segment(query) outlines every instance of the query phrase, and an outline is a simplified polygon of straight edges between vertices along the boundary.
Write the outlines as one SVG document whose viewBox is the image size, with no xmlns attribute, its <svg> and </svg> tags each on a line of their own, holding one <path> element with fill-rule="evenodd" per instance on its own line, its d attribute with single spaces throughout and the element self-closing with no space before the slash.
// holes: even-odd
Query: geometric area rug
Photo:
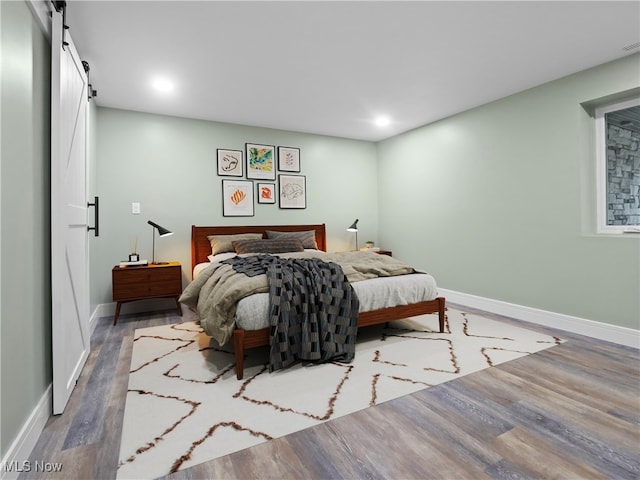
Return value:
<svg viewBox="0 0 640 480">
<path fill-rule="evenodd" d="M 446 333 L 438 333 L 438 314 L 424 315 L 359 330 L 355 359 L 350 363 L 300 364 L 269 374 L 267 366 L 268 346 L 247 350 L 243 380 L 236 380 L 232 347 L 228 345 L 221 348 L 194 322 L 140 329 L 135 332 L 119 459 L 118 479 L 152 479 L 256 445 L 438 384 L 554 346 L 564 340 L 473 314 L 448 308 Z"/>
</svg>

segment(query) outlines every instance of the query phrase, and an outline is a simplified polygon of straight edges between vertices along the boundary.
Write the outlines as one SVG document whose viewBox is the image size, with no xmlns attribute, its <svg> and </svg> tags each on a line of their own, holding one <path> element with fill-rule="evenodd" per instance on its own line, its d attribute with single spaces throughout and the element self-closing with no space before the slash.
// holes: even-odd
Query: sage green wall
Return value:
<svg viewBox="0 0 640 480">
<path fill-rule="evenodd" d="M 442 288 L 630 328 L 638 328 L 640 319 L 640 236 L 613 236 L 595 235 L 592 219 L 594 215 L 593 146 L 592 123 L 580 104 L 640 86 L 640 55 L 634 55 L 520 93 L 423 127 L 379 143 L 379 221 L 381 242 L 399 257 L 432 272 Z"/>
<path fill-rule="evenodd" d="M 2 1 L 0 5 L 1 55 L 1 102 L 0 255 L 1 269 L 0 292 L 0 347 L 1 351 L 0 400 L 0 459 L 4 457 L 15 438 L 52 381 L 51 363 L 50 264 L 50 46 L 25 3 Z"/>
<path fill-rule="evenodd" d="M 216 225 L 326 223 L 329 250 L 346 250 L 354 248 L 355 238 L 346 229 L 356 217 L 360 219 L 359 240 L 376 239 L 378 226 L 376 147 L 374 143 L 322 136 L 156 115 L 98 107 L 96 117 L 96 191 L 89 194 L 100 196 L 100 237 L 91 240 L 91 281 L 92 305 L 111 303 L 111 268 L 130 253 L 129 238 L 137 235 L 141 257 L 151 260 L 152 228 L 146 223 L 149 219 L 173 231 L 175 235 L 156 240 L 156 260 L 177 260 L 182 263 L 184 285 L 191 279 L 190 225 Z M 301 148 L 301 173 L 307 176 L 307 209 L 279 209 L 278 205 L 255 204 L 255 217 L 222 217 L 221 177 L 217 176 L 216 148 L 243 150 L 246 142 L 295 147 Z M 142 213 L 136 216 L 131 213 L 131 202 L 140 202 Z M 121 312 L 126 313 L 128 305 Z"/>
</svg>

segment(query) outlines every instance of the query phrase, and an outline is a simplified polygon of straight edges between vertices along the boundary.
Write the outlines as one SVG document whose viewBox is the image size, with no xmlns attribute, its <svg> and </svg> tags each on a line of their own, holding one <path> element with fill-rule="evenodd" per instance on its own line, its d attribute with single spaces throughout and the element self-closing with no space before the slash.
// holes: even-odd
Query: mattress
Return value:
<svg viewBox="0 0 640 480">
<path fill-rule="evenodd" d="M 366 312 L 391 307 L 404 305 L 433 300 L 438 296 L 436 281 L 431 275 L 424 273 L 411 274 L 388 277 L 382 277 L 353 282 L 352 286 L 359 299 L 360 304 L 359 312 Z M 238 302 L 235 321 L 237 327 L 246 330 L 257 330 L 269 327 L 268 313 L 269 309 L 269 293 L 258 293 L 242 299 Z M 197 264 L 193 271 L 194 278 L 211 263 Z"/>
</svg>

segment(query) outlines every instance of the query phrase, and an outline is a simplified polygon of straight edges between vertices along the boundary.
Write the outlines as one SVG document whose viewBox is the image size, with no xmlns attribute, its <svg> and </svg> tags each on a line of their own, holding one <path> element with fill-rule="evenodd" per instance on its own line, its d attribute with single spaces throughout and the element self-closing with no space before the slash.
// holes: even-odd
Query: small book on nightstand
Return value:
<svg viewBox="0 0 640 480">
<path fill-rule="evenodd" d="M 143 266 L 148 264 L 148 260 L 140 260 L 136 261 L 121 261 L 119 265 L 120 267 L 137 266 Z"/>
</svg>

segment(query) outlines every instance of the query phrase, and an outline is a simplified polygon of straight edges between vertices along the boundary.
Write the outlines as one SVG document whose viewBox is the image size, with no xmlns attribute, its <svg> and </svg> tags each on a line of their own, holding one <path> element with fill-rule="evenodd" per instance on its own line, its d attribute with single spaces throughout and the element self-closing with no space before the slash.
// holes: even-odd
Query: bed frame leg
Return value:
<svg viewBox="0 0 640 480">
<path fill-rule="evenodd" d="M 243 378 L 244 356 L 244 330 L 240 329 L 235 329 L 233 334 L 234 344 L 234 348 L 236 364 L 236 375 L 238 380 L 241 380 Z"/>
<path fill-rule="evenodd" d="M 440 333 L 444 333 L 445 327 L 445 298 L 443 297 L 438 297 L 438 305 L 439 321 L 439 325 Z"/>
</svg>

